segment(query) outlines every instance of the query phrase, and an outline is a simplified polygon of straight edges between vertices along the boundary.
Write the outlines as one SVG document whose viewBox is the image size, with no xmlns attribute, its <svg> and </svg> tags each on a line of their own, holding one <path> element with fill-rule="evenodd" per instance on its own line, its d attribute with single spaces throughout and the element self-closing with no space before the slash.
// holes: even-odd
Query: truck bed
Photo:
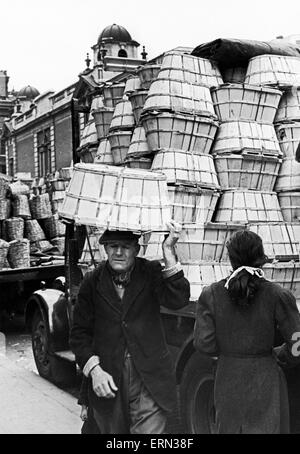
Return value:
<svg viewBox="0 0 300 454">
<path fill-rule="evenodd" d="M 65 275 L 65 267 L 64 263 L 60 263 L 62 264 L 42 265 L 26 268 L 6 269 L 0 270 L 0 285 L 3 283 L 7 283 L 19 281 L 42 280 L 48 279 L 55 278 L 59 275 Z"/>
</svg>

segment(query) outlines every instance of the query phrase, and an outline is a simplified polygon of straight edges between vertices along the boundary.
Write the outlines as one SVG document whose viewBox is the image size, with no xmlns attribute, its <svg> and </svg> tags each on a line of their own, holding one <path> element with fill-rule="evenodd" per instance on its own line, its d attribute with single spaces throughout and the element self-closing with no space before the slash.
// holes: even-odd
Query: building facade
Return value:
<svg viewBox="0 0 300 454">
<path fill-rule="evenodd" d="M 77 160 L 76 150 L 80 142 L 80 135 L 86 122 L 92 99 L 95 95 L 100 94 L 103 87 L 107 81 L 115 81 L 125 73 L 132 72 L 139 66 L 145 63 L 146 54 L 144 50 L 138 59 L 139 43 L 133 40 L 128 32 L 124 27 L 114 24 L 105 28 L 100 34 L 96 44 L 92 46 L 93 54 L 93 67 L 90 68 L 91 61 L 88 55 L 86 61 L 86 68 L 79 76 L 78 81 L 58 92 L 48 92 L 40 94 L 34 87 L 28 86 L 20 90 L 11 100 L 5 112 L 1 137 L 2 149 L 2 162 L 2 171 L 15 178 L 25 173 L 30 178 L 45 177 L 64 167 L 68 167 Z M 1 71 L 0 73 L 0 110 L 1 108 Z"/>
</svg>

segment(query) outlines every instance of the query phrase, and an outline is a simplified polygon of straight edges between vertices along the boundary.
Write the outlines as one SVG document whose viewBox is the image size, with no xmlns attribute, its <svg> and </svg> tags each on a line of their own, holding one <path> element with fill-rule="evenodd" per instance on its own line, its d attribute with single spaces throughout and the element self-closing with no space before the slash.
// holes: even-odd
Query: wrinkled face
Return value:
<svg viewBox="0 0 300 454">
<path fill-rule="evenodd" d="M 133 265 L 136 257 L 139 251 L 139 245 L 135 242 L 125 241 L 120 240 L 112 242 L 105 245 L 105 250 L 107 254 L 109 263 L 111 267 L 114 271 L 122 273 L 128 271 Z"/>
</svg>

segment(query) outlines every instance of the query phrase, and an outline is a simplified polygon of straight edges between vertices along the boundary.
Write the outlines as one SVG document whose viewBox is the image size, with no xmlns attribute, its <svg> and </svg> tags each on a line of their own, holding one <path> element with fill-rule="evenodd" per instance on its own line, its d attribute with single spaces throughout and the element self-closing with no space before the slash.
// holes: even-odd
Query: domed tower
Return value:
<svg viewBox="0 0 300 454">
<path fill-rule="evenodd" d="M 24 98 L 28 100 L 32 100 L 38 96 L 40 95 L 40 93 L 35 87 L 28 85 L 19 90 L 19 91 L 17 95 L 20 98 Z"/>
<path fill-rule="evenodd" d="M 97 80 L 106 79 L 116 74 L 107 74 L 110 73 L 121 72 L 125 70 L 135 69 L 138 66 L 145 63 L 144 59 L 138 57 L 138 47 L 141 45 L 132 38 L 129 32 L 122 26 L 116 24 L 112 24 L 104 28 L 98 38 L 97 44 L 92 47 L 94 54 L 94 68 L 98 68 L 98 72 L 96 75 Z"/>
</svg>

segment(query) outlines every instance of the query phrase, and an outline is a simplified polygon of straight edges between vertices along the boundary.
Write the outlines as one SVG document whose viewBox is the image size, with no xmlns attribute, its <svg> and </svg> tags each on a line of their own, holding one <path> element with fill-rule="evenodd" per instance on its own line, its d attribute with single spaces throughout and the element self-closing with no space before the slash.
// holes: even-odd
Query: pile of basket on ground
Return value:
<svg viewBox="0 0 300 454">
<path fill-rule="evenodd" d="M 7 268 L 26 268 L 36 263 L 36 253 L 50 253 L 54 255 L 63 255 L 64 251 L 64 244 L 65 226 L 59 221 L 57 211 L 61 200 L 64 196 L 67 180 L 56 174 L 53 178 L 32 180 L 28 185 L 19 180 L 12 183 L 8 182 L 6 178 L 0 178 L 0 269 Z"/>
</svg>

